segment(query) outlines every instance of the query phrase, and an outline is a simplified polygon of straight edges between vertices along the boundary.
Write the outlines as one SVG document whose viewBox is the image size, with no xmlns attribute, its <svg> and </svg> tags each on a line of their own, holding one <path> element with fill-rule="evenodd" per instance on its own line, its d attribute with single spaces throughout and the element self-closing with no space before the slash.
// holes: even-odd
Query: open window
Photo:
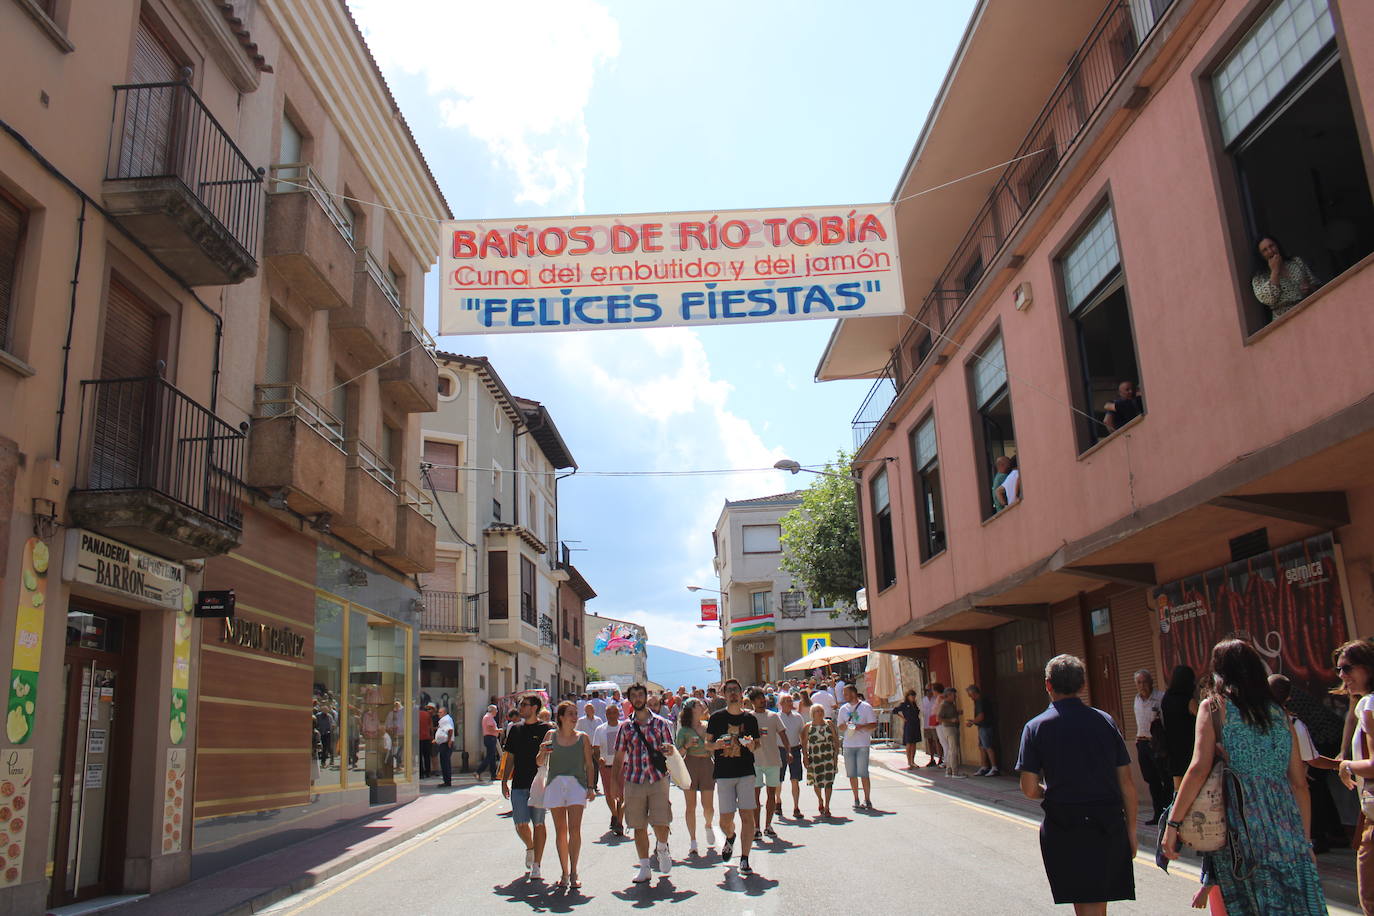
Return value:
<svg viewBox="0 0 1374 916">
<path fill-rule="evenodd" d="M 1069 362 L 1080 383 L 1074 399 L 1078 412 L 1078 447 L 1081 452 L 1145 412 L 1128 299 L 1111 207 L 1105 207 L 1068 246 L 1060 260 L 1066 310 Z"/>
<path fill-rule="evenodd" d="M 943 515 L 943 499 L 938 458 L 934 417 L 932 412 L 926 416 L 911 435 L 911 445 L 916 478 L 916 490 L 919 498 L 918 515 L 920 527 L 920 557 L 923 562 L 944 551 L 946 544 L 945 525 Z"/>
<path fill-rule="evenodd" d="M 889 495 L 889 484 L 886 467 L 875 475 L 870 484 L 870 493 L 872 504 L 876 572 L 878 587 L 880 591 L 896 583 L 896 570 L 891 509 Z"/>
<path fill-rule="evenodd" d="M 1222 138 L 1234 166 L 1245 237 L 1241 258 L 1247 332 L 1254 332 L 1291 309 L 1323 284 L 1374 251 L 1374 210 L 1355 117 L 1327 0 L 1276 0 L 1217 68 L 1211 80 Z M 1258 243 L 1266 237 L 1275 240 L 1283 260 L 1276 269 L 1259 256 Z"/>
<path fill-rule="evenodd" d="M 975 439 L 982 458 L 979 470 L 982 495 L 982 518 L 989 518 L 1007 505 L 997 495 L 997 487 L 1002 481 L 998 476 L 1010 473 L 1002 467 L 1016 468 L 1017 452 L 1003 341 L 999 333 L 974 356 L 969 368 L 976 414 Z"/>
</svg>

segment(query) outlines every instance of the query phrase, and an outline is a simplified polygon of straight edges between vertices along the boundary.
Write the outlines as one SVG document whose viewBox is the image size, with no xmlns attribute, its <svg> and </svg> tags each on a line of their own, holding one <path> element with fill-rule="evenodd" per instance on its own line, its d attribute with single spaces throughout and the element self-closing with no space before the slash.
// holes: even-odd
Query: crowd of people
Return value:
<svg viewBox="0 0 1374 916">
<path fill-rule="evenodd" d="M 503 729 L 493 705 L 482 719 L 485 754 L 480 771 L 499 781 L 524 853 L 524 872 L 530 880 L 541 880 L 548 829 L 545 816 L 552 820 L 560 873 L 556 888 L 570 890 L 582 887 L 579 872 L 583 818 L 600 793 L 609 814 L 608 832 L 621 837 L 632 834 L 636 852 L 634 883 L 650 882 L 655 869 L 666 876 L 674 866 L 669 834 L 674 823 L 673 784 L 681 794 L 690 858 L 718 852 L 721 862 L 747 876 L 754 873 L 749 856 L 755 844 L 780 841 L 775 825 L 786 819 L 785 789 L 790 788 L 791 820 L 802 821 L 803 778 L 814 792 L 817 819 L 831 819 L 831 797 L 842 758 L 856 811 L 872 810 L 868 753 L 879 718 L 855 687 L 837 679 L 816 678 L 745 688 L 733 677 L 716 687 L 654 692 L 639 684 L 603 695 L 599 691 L 560 702 L 550 711 L 539 694 L 523 695 Z"/>
<path fill-rule="evenodd" d="M 1159 691 L 1149 670 L 1135 672 L 1136 764 L 1151 796 L 1151 825 L 1161 822 L 1155 860 L 1163 867 L 1179 857 L 1185 840 L 1203 850 L 1201 884 L 1192 906 L 1231 916 L 1327 913 L 1327 905 L 1316 865 L 1316 853 L 1341 845 L 1354 845 L 1361 911 L 1374 914 L 1374 715 L 1374 641 L 1354 639 L 1333 653 L 1339 681 L 1330 690 L 1350 703 L 1334 756 L 1320 753 L 1306 724 L 1289 710 L 1294 688 L 1286 676 L 1270 672 L 1261 654 L 1245 639 L 1227 638 L 1214 645 L 1206 678 L 1185 665 L 1173 669 L 1166 689 Z M 1062 654 L 1047 664 L 1045 685 L 1051 706 L 1024 726 L 1017 763 L 1023 794 L 1042 803 L 1041 847 L 1045 871 L 1056 903 L 1072 903 L 1079 914 L 1105 913 L 1109 900 L 1134 899 L 1133 861 L 1137 850 L 1137 798 L 1125 741 L 1109 715 L 1079 699 L 1087 677 L 1081 659 Z M 1352 843 L 1344 829 L 1325 774 L 1336 770 L 1344 789 L 1357 794 L 1360 810 Z M 1326 722 L 1327 717 L 1309 717 L 1325 730 Z"/>
</svg>

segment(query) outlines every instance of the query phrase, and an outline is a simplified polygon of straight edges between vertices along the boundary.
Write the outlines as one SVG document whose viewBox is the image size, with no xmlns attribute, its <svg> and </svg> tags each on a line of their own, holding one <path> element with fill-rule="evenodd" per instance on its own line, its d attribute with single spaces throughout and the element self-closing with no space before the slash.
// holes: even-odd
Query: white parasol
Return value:
<svg viewBox="0 0 1374 916">
<path fill-rule="evenodd" d="M 796 671 L 807 670 L 836 664 L 869 655 L 871 651 L 866 648 L 831 646 L 820 648 L 785 666 L 784 671 Z"/>
</svg>

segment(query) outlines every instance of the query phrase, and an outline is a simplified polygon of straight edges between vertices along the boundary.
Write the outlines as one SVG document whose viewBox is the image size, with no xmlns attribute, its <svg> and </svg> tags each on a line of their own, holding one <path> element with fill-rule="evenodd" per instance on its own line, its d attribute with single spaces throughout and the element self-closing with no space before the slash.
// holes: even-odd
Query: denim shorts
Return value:
<svg viewBox="0 0 1374 916">
<path fill-rule="evenodd" d="M 785 779 L 789 770 L 791 779 L 795 781 L 803 780 L 802 748 L 798 747 L 791 747 L 788 758 L 779 769 L 780 780 Z"/>
<path fill-rule="evenodd" d="M 851 778 L 869 778 L 869 764 L 870 746 L 861 747 L 846 747 L 842 748 L 845 765 L 846 777 Z"/>
<path fill-rule="evenodd" d="M 537 827 L 543 825 L 545 817 L 545 808 L 533 807 L 529 805 L 530 789 L 513 789 L 511 791 L 512 820 L 516 824 L 532 824 Z"/>
<path fill-rule="evenodd" d="M 977 730 L 979 747 L 990 750 L 994 748 L 995 740 L 995 730 L 989 726 L 979 726 Z"/>
</svg>

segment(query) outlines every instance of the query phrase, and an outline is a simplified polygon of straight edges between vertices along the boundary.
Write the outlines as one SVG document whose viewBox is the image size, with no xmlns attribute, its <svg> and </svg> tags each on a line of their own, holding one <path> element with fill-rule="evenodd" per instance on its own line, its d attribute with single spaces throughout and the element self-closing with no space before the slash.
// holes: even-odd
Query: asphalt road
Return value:
<svg viewBox="0 0 1374 916">
<path fill-rule="evenodd" d="M 1036 822 L 936 792 L 909 778 L 874 768 L 874 813 L 851 812 L 849 794 L 837 784 L 833 821 L 775 822 L 779 840 L 764 843 L 750 855 L 756 874 L 745 880 L 714 851 L 688 858 L 681 794 L 674 789 L 673 870 L 644 886 L 631 883 L 636 859 L 632 841 L 609 835 L 603 800 L 589 809 L 584 827 L 580 893 L 554 890 L 559 868 L 551 834 L 544 858 L 544 883 L 523 878 L 523 849 L 508 819 L 497 815 L 508 808 L 497 787 L 483 788 L 484 805 L 394 850 L 266 911 L 281 916 L 286 914 L 469 913 L 604 913 L 666 905 L 669 914 L 805 914 L 881 911 L 927 914 L 993 914 L 1068 913 L 1069 907 L 1054 907 L 1041 865 Z M 1189 904 L 1198 884 L 1195 870 L 1175 866 L 1167 875 L 1140 857 L 1135 867 L 1137 900 L 1111 904 L 1110 913 L 1194 913 Z M 814 799 L 803 784 L 803 812 L 815 812 Z M 1355 912 L 1333 907 L 1333 913 Z"/>
</svg>

